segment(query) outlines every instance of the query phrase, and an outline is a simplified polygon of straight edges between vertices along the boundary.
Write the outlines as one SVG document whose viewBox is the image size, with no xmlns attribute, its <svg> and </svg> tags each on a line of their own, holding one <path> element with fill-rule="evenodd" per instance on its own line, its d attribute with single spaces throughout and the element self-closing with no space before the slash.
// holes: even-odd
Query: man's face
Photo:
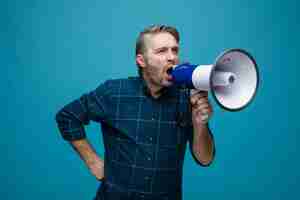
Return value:
<svg viewBox="0 0 300 200">
<path fill-rule="evenodd" d="M 178 55 L 179 51 L 179 47 L 177 42 L 175 38 L 169 33 L 161 33 L 145 35 L 145 45 L 146 49 L 143 55 L 145 65 L 143 70 L 145 78 L 149 80 L 151 84 L 157 87 L 167 87 L 172 85 L 172 77 L 166 71 L 174 65 L 179 64 L 179 59 Z"/>
</svg>

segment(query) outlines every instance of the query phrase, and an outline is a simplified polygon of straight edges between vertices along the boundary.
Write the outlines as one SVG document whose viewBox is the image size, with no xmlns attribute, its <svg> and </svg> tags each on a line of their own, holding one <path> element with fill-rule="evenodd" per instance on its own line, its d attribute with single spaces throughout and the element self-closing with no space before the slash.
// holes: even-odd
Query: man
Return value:
<svg viewBox="0 0 300 200">
<path fill-rule="evenodd" d="M 139 35 L 136 45 L 136 61 L 139 72 L 139 77 L 106 81 L 93 91 L 83 96 L 67 105 L 57 113 L 56 118 L 60 131 L 64 139 L 70 142 L 73 147 L 79 154 L 92 174 L 102 182 L 95 199 L 100 200 L 132 200 L 137 199 L 160 200 L 180 200 L 182 196 L 182 170 L 187 141 L 190 142 L 191 152 L 195 159 L 200 165 L 207 166 L 212 162 L 215 150 L 213 138 L 207 124 L 212 113 L 212 109 L 207 97 L 207 92 L 194 92 L 190 94 L 190 90 L 173 85 L 172 76 L 167 73 L 170 68 L 179 63 L 179 34 L 174 27 L 154 25 L 147 28 Z M 101 123 L 105 152 L 105 158 L 100 158 L 95 152 L 86 138 L 84 128 L 91 120 Z"/>
</svg>

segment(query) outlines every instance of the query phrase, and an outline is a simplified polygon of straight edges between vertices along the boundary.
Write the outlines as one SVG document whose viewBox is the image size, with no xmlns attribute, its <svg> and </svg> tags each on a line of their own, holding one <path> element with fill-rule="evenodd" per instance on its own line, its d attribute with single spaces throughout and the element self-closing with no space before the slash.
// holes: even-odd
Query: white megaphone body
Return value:
<svg viewBox="0 0 300 200">
<path fill-rule="evenodd" d="M 257 91 L 259 80 L 258 71 L 256 63 L 253 57 L 247 52 L 241 49 L 229 49 L 218 56 L 214 64 L 208 65 L 196 65 L 188 63 L 185 63 L 173 66 L 169 72 L 173 76 L 173 84 L 187 87 L 187 88 L 205 91 L 210 91 L 217 102 L 224 109 L 231 111 L 236 111 L 245 108 L 253 99 Z"/>
</svg>

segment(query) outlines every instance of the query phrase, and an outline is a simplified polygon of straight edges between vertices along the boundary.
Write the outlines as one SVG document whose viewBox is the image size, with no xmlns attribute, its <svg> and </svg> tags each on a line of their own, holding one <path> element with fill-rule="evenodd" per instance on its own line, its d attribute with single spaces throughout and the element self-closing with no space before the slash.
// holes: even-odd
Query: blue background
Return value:
<svg viewBox="0 0 300 200">
<path fill-rule="evenodd" d="M 215 112 L 211 124 L 217 148 L 217 158 L 210 168 L 198 167 L 188 151 L 184 168 L 184 196 L 186 200 L 211 199 L 299 199 L 300 177 L 298 102 L 297 75 L 299 71 L 300 32 L 299 27 L 299 4 L 296 0 L 274 1 L 247 0 L 241 1 L 195 1 L 156 0 L 148 1 L 121 1 L 116 0 L 109 2 L 94 0 L 81 1 L 75 0 L 63 0 L 41 1 L 34 0 L 18 1 L 1 1 L 0 24 L 1 101 L 0 180 L 1 199 L 92 199 L 99 184 L 89 172 L 74 150 L 61 138 L 54 120 L 55 113 L 64 105 L 84 93 L 93 89 L 106 79 L 136 75 L 134 56 L 135 40 L 138 34 L 147 25 L 159 23 L 177 26 L 181 34 L 181 59 L 195 63 L 210 64 L 221 51 L 230 48 L 243 48 L 249 51 L 256 59 L 261 77 L 260 86 L 255 100 L 244 111 L 232 113 L 224 111 L 213 102 Z M 86 128 L 88 136 L 99 154 L 104 155 L 99 125 L 93 123 Z"/>
</svg>

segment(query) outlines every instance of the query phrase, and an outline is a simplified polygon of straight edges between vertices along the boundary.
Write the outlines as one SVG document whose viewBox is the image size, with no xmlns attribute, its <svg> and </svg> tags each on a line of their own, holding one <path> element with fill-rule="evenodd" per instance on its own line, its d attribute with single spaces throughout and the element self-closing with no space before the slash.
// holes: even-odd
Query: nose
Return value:
<svg viewBox="0 0 300 200">
<path fill-rule="evenodd" d="M 175 53 L 170 49 L 167 54 L 167 58 L 168 62 L 175 63 L 175 62 L 177 58 L 177 54 Z"/>
</svg>

